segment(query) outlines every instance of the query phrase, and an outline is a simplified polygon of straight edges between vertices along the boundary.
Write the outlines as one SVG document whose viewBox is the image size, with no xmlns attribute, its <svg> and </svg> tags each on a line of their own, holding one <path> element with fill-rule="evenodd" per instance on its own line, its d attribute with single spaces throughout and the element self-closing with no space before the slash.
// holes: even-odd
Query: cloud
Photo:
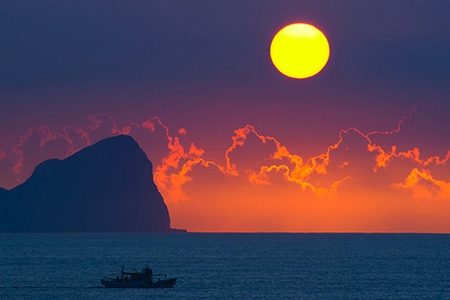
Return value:
<svg viewBox="0 0 450 300">
<path fill-rule="evenodd" d="M 395 161 L 408 162 L 406 171 L 414 173 L 415 166 L 444 166 L 450 157 L 450 150 L 444 157 L 436 156 L 422 157 L 419 148 L 407 149 L 401 152 L 398 146 L 392 144 L 388 149 L 375 142 L 374 138 L 381 141 L 383 137 L 394 136 L 400 133 L 406 121 L 411 119 L 420 110 L 426 110 L 432 108 L 419 104 L 404 117 L 400 120 L 394 129 L 387 131 L 373 131 L 365 133 L 356 128 L 343 129 L 339 131 L 339 138 L 335 143 L 328 146 L 325 152 L 309 158 L 292 153 L 274 137 L 261 134 L 251 124 L 235 130 L 231 145 L 225 152 L 225 166 L 216 165 L 218 170 L 227 176 L 245 177 L 251 184 L 267 186 L 271 185 L 273 178 L 282 178 L 286 181 L 296 184 L 304 190 L 311 190 L 316 196 L 334 195 L 344 182 L 352 181 L 369 186 L 374 182 L 383 183 L 385 188 L 392 191 L 392 181 L 387 184 L 387 177 L 391 180 L 399 180 L 402 173 L 397 173 L 391 165 Z M 183 164 L 180 159 L 175 159 L 181 166 L 173 165 L 173 172 L 178 166 L 181 171 L 177 174 L 181 176 L 186 180 L 178 180 L 178 187 L 182 188 L 183 184 L 192 180 L 188 175 L 194 165 L 204 161 L 190 158 L 183 154 L 187 161 Z M 380 168 L 387 171 L 380 173 Z M 439 182 L 439 186 L 443 186 L 443 182 Z M 409 178 L 408 183 L 413 179 Z"/>
<path fill-rule="evenodd" d="M 4 150 L 0 154 L 0 179 L 13 171 L 20 180 L 26 179 L 38 163 L 51 157 L 64 158 L 101 139 L 120 134 L 128 134 L 136 139 L 154 164 L 154 179 L 179 227 L 200 226 L 199 220 L 203 220 L 218 230 L 227 228 L 218 226 L 218 220 L 225 222 L 227 218 L 237 218 L 236 231 L 241 225 L 250 230 L 256 230 L 256 224 L 270 223 L 278 230 L 287 230 L 291 228 L 305 228 L 312 224 L 324 230 L 340 227 L 343 231 L 358 226 L 373 230 L 378 220 L 404 214 L 404 222 L 409 222 L 408 216 L 421 214 L 413 199 L 447 201 L 450 197 L 450 179 L 447 162 L 450 158 L 449 149 L 442 155 L 423 155 L 421 151 L 423 145 L 408 148 L 402 143 L 409 136 L 398 138 L 413 125 L 412 120 L 432 108 L 418 104 L 398 122 L 395 128 L 385 131 L 364 132 L 354 127 L 339 130 L 336 139 L 317 154 L 309 157 L 293 152 L 274 136 L 263 134 L 250 124 L 234 130 L 229 146 L 221 152 L 212 153 L 192 141 L 187 130 L 183 128 L 172 130 L 156 116 L 120 127 L 114 118 L 108 115 L 88 115 L 90 125 L 84 128 L 67 126 L 55 131 L 44 125 L 32 127 L 20 137 L 17 145 L 13 147 L 15 158 L 8 156 Z M 404 199 L 402 211 L 397 199 Z M 211 215 L 206 220 L 200 214 Z M 280 217 L 290 219 L 281 222 Z M 297 220 L 297 216 L 302 216 L 303 220 Z M 305 216 L 306 211 L 313 215 Z M 271 213 L 277 211 L 277 215 Z"/>
<path fill-rule="evenodd" d="M 64 158 L 71 152 L 64 135 L 58 132 L 52 132 L 48 126 L 42 125 L 40 126 L 30 127 L 27 132 L 19 137 L 19 142 L 13 149 L 14 153 L 20 157 L 13 167 L 14 174 L 28 176 L 31 174 L 31 170 L 39 163 L 49 158 Z"/>
<path fill-rule="evenodd" d="M 181 186 L 191 179 L 188 175 L 194 165 L 199 164 L 206 166 L 216 163 L 206 161 L 201 158 L 205 151 L 197 146 L 192 142 L 181 142 L 180 138 L 185 137 L 187 131 L 181 127 L 175 135 L 171 135 L 169 128 L 157 117 L 153 117 L 141 123 L 134 123 L 120 128 L 113 117 L 104 114 L 88 115 L 88 119 L 93 124 L 83 128 L 72 126 L 65 126 L 59 130 L 53 132 L 48 125 L 31 126 L 24 135 L 19 136 L 19 143 L 13 147 L 13 151 L 17 158 L 12 168 L 16 178 L 16 184 L 21 182 L 30 176 L 35 167 L 43 161 L 52 158 L 63 159 L 87 146 L 107 137 L 121 134 L 136 135 L 139 144 L 146 145 L 150 135 L 158 139 L 153 144 L 160 145 L 166 145 L 162 151 L 153 151 L 159 147 L 152 147 L 150 154 L 155 158 L 151 160 L 155 163 L 154 178 L 158 186 L 170 194 L 170 199 L 178 200 L 186 198 L 181 190 Z M 6 164 L 6 154 L 0 151 L 2 163 Z"/>
<path fill-rule="evenodd" d="M 411 192 L 414 198 L 434 200 L 450 200 L 450 183 L 443 180 L 439 180 L 433 177 L 430 171 L 425 169 L 421 170 L 414 168 L 411 172 L 407 177 L 403 183 L 394 183 L 393 186 L 402 189 L 407 190 Z"/>
</svg>

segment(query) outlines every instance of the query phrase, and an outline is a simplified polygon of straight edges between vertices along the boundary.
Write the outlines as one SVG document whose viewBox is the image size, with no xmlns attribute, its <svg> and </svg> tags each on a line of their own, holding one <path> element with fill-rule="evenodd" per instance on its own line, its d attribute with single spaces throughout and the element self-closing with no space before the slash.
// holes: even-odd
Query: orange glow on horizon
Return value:
<svg viewBox="0 0 450 300">
<path fill-rule="evenodd" d="M 262 134 L 251 124 L 234 130 L 229 146 L 219 155 L 207 157 L 208 151 L 189 139 L 187 131 L 182 128 L 173 132 L 157 116 L 119 129 L 112 117 L 105 115 L 88 116 L 94 125 L 83 129 L 70 126 L 63 128 L 61 132 L 52 132 L 47 125 L 31 128 L 23 135 L 14 151 L 20 158 L 14 167 L 14 172 L 21 172 L 24 163 L 23 154 L 24 143 L 33 136 L 40 136 L 39 147 L 43 147 L 51 141 L 64 140 L 68 146 L 66 156 L 90 144 L 92 136 L 101 128 L 107 128 L 112 135 L 125 134 L 141 137 L 139 141 L 154 165 L 154 180 L 169 209 L 173 228 L 185 228 L 190 231 L 313 232 L 450 232 L 450 179 L 447 162 L 450 158 L 450 150 L 443 156 L 433 155 L 425 158 L 418 147 L 403 148 L 396 144 L 381 145 L 383 138 L 400 134 L 414 114 L 431 108 L 418 104 L 410 113 L 399 121 L 395 129 L 388 131 L 372 131 L 365 133 L 355 127 L 339 130 L 335 141 L 318 154 L 308 157 L 293 153 L 275 137 Z M 154 145 L 161 145 L 159 152 L 155 152 Z M 146 143 L 148 139 L 158 139 L 149 141 L 150 148 Z"/>
</svg>

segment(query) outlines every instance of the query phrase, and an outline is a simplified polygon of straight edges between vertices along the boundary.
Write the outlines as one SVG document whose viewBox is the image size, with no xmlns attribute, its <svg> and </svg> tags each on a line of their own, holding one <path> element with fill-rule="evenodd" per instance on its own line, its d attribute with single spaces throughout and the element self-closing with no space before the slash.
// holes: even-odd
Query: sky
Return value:
<svg viewBox="0 0 450 300">
<path fill-rule="evenodd" d="M 450 2 L 446 0 L 428 0 L 269 1 L 137 0 L 23 1 L 8 0 L 0 2 L 0 186 L 9 190 L 25 181 L 39 163 L 51 158 L 63 159 L 83 148 L 109 136 L 128 133 L 138 142 L 153 164 L 155 181 L 169 209 L 172 228 L 210 232 L 450 232 L 450 97 Z M 272 38 L 282 27 L 295 22 L 312 23 L 327 36 L 330 46 L 330 58 L 324 69 L 313 78 L 298 80 L 281 75 L 272 64 L 269 51 Z"/>
</svg>

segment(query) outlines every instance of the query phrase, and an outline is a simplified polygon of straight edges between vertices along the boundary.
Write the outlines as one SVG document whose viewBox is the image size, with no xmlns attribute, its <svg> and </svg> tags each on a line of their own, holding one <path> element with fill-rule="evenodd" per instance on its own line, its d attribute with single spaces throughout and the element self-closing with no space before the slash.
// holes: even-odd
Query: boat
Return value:
<svg viewBox="0 0 450 300">
<path fill-rule="evenodd" d="M 116 276 L 116 278 L 104 278 L 99 282 L 107 288 L 172 288 L 176 283 L 177 278 L 170 278 L 168 279 L 166 274 L 153 274 L 153 269 L 152 271 L 147 264 L 140 273 L 135 270 L 133 272 L 125 272 L 123 267 L 121 272 L 121 276 Z"/>
</svg>

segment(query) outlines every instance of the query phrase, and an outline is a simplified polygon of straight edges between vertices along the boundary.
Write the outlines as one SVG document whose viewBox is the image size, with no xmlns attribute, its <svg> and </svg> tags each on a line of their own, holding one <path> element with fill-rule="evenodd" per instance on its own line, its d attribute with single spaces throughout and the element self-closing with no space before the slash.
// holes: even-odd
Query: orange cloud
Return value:
<svg viewBox="0 0 450 300">
<path fill-rule="evenodd" d="M 393 186 L 399 188 L 411 191 L 413 197 L 421 199 L 429 199 L 446 200 L 450 200 L 450 183 L 443 180 L 438 180 L 434 178 L 431 174 L 429 170 L 421 170 L 421 171 L 416 168 L 414 168 L 411 172 L 406 178 L 404 183 L 394 183 Z"/>
<path fill-rule="evenodd" d="M 306 159 L 299 155 L 292 153 L 274 137 L 263 135 L 257 132 L 254 126 L 250 125 L 235 130 L 230 147 L 224 151 L 225 161 L 224 166 L 212 161 L 207 161 L 202 158 L 206 151 L 196 146 L 194 142 L 188 142 L 186 146 L 181 143 L 180 136 L 187 140 L 187 132 L 183 127 L 176 131 L 178 135 L 171 135 L 169 128 L 157 117 L 151 118 L 139 124 L 134 123 L 119 129 L 113 117 L 106 115 L 89 115 L 88 119 L 94 124 L 83 129 L 72 126 L 64 126 L 60 132 L 52 132 L 48 126 L 42 126 L 30 127 L 26 134 L 20 136 L 18 145 L 14 148 L 14 152 L 20 156 L 14 167 L 14 172 L 19 174 L 24 164 L 24 158 L 23 147 L 32 136 L 38 136 L 41 148 L 51 141 L 58 139 L 64 139 L 68 145 L 65 154 L 67 156 L 100 139 L 111 135 L 122 134 L 133 135 L 136 129 L 148 130 L 153 134 L 159 127 L 163 132 L 166 140 L 167 152 L 156 165 L 154 175 L 156 184 L 163 190 L 170 201 L 188 199 L 182 190 L 184 184 L 192 180 L 189 174 L 196 165 L 209 166 L 213 165 L 226 176 L 245 176 L 250 183 L 260 185 L 271 185 L 269 173 L 279 173 L 287 181 L 297 184 L 304 189 L 309 189 L 318 195 L 332 194 L 341 183 L 352 178 L 351 174 L 342 173 L 341 177 L 330 182 L 328 186 L 319 186 L 312 180 L 312 176 L 327 176 L 329 170 L 332 154 L 339 149 L 349 133 L 354 133 L 366 141 L 366 148 L 369 153 L 375 153 L 373 171 L 383 168 L 387 168 L 394 159 L 407 159 L 422 166 L 435 165 L 444 165 L 450 158 L 450 150 L 444 158 L 435 156 L 424 159 L 420 158 L 420 150 L 415 148 L 400 152 L 394 144 L 387 151 L 372 141 L 371 137 L 378 135 L 391 135 L 399 133 L 405 120 L 410 119 L 419 107 L 425 109 L 424 105 L 416 105 L 410 113 L 399 121 L 395 129 L 388 131 L 372 131 L 366 134 L 355 128 L 340 130 L 337 142 L 328 146 L 324 153 Z M 259 149 L 266 148 L 272 152 L 263 159 L 270 164 L 260 164 L 256 169 L 244 169 L 242 175 L 238 170 L 237 162 L 232 157 L 237 150 L 247 146 L 250 135 L 260 142 Z M 339 169 L 346 170 L 349 165 L 349 161 L 342 161 L 339 165 Z"/>
<path fill-rule="evenodd" d="M 411 198 L 448 200 L 450 196 L 449 178 L 445 178 L 447 163 L 450 158 L 450 150 L 443 156 L 423 157 L 419 147 L 403 148 L 396 143 L 396 138 L 414 115 L 428 108 L 418 104 L 409 114 L 401 119 L 394 130 L 363 132 L 355 127 L 339 130 L 337 139 L 317 155 L 306 157 L 292 152 L 275 137 L 262 134 L 251 124 L 234 130 L 230 146 L 221 153 L 212 154 L 192 141 L 186 129 L 171 130 L 157 117 L 122 127 L 117 126 L 115 119 L 107 115 L 88 115 L 92 125 L 82 128 L 67 125 L 55 133 L 47 126 L 30 127 L 24 135 L 20 136 L 18 145 L 14 147 L 15 161 L 14 172 L 25 176 L 33 164 L 50 155 L 61 157 L 67 156 L 94 142 L 112 135 L 123 134 L 132 135 L 143 148 L 154 164 L 154 180 L 175 218 L 175 226 L 193 228 L 240 229 L 270 228 L 263 224 L 272 224 L 278 230 L 287 230 L 291 228 L 312 228 L 324 230 L 338 229 L 345 230 L 359 226 L 368 230 L 375 230 L 378 218 L 388 218 L 387 214 L 398 215 L 405 214 L 404 223 L 412 214 L 420 215 L 421 211 L 408 204 L 410 211 L 396 207 L 396 202 L 381 199 L 394 199 L 405 195 L 405 190 L 412 196 L 406 199 L 412 203 Z M 240 221 L 233 227 L 221 227 L 217 225 L 220 220 L 226 223 L 227 218 L 236 218 Z M 279 218 L 293 218 L 282 222 L 272 215 L 271 211 L 279 211 Z M 215 217 L 205 220 L 199 215 L 202 211 Z M 58 151 L 47 151 L 54 145 L 61 147 Z M 196 218 L 211 226 L 200 225 Z M 385 142 L 386 137 L 391 137 L 391 144 Z M 302 221 L 295 221 L 298 215 L 303 217 Z M 395 221 L 392 226 L 400 226 Z M 205 157 L 208 152 L 209 161 Z M 1 151 L 0 156 L 6 157 Z"/>
</svg>

